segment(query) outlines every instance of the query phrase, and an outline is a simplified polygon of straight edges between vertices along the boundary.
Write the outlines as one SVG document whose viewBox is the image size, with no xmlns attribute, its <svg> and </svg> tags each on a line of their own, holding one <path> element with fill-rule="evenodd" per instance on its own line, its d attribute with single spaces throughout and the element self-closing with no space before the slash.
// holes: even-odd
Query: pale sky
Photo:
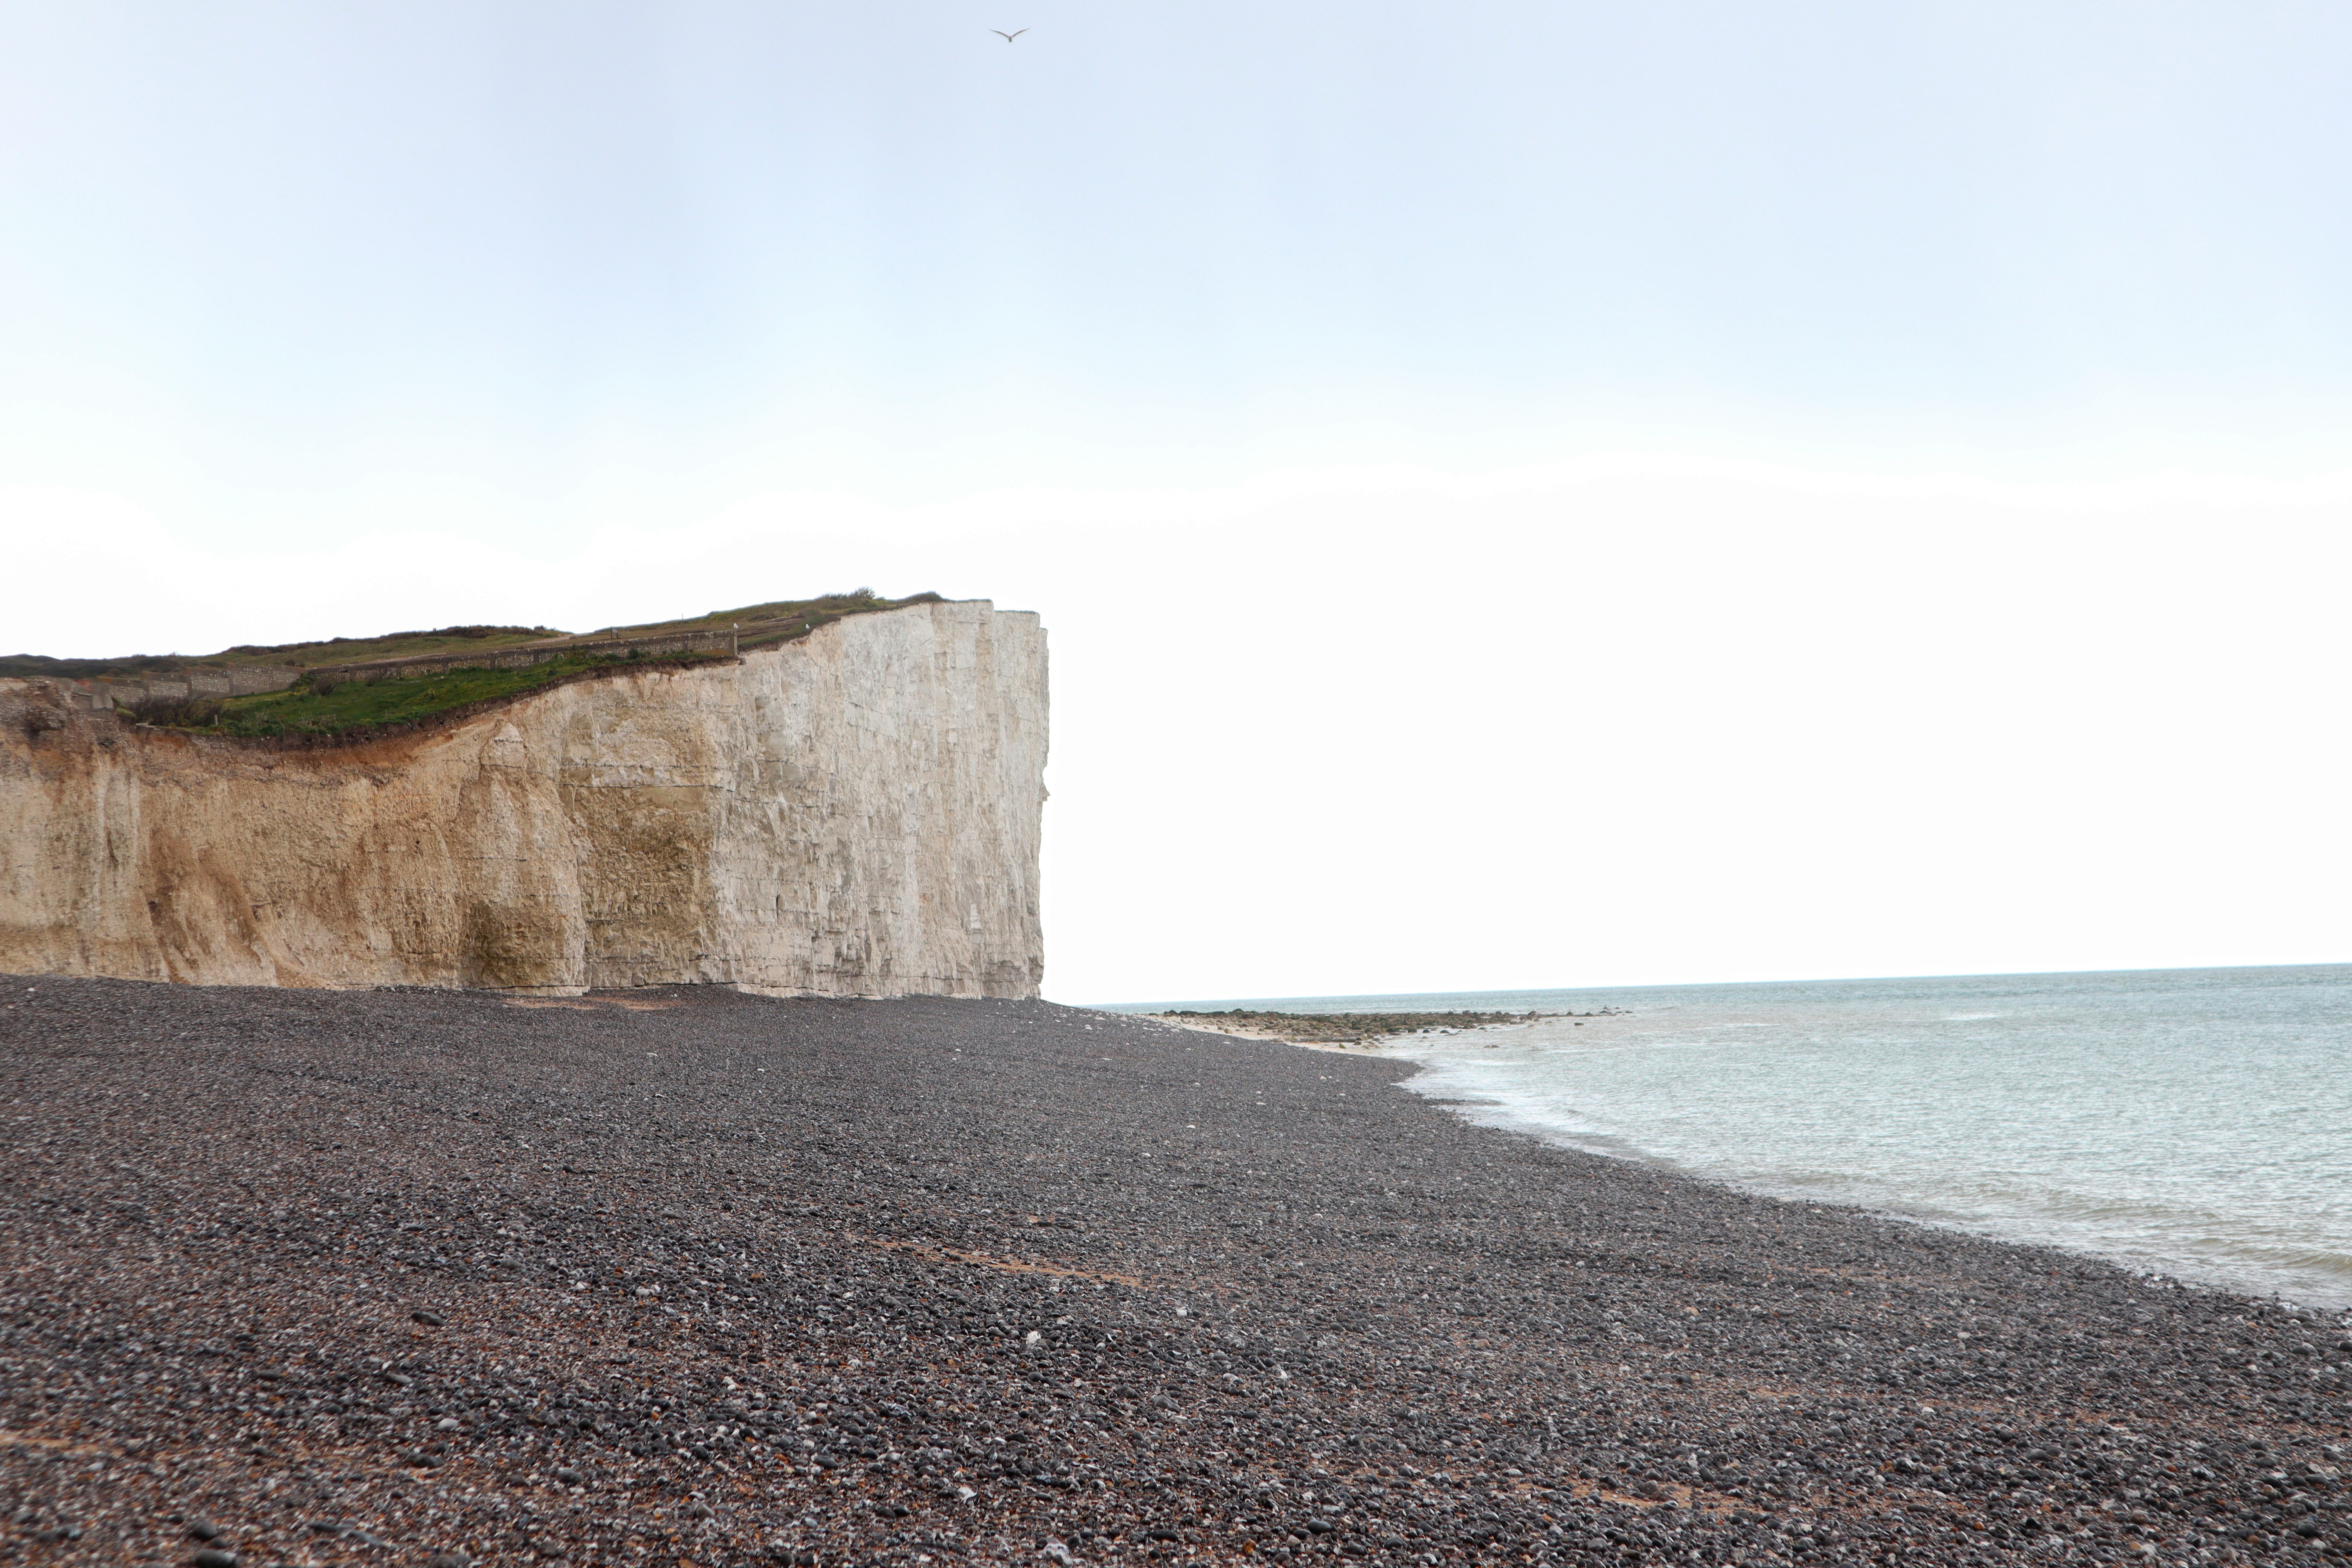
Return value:
<svg viewBox="0 0 2352 1568">
<path fill-rule="evenodd" d="M 105 4 L 0 2 L 0 647 L 60 655 L 162 651 L 479 620 L 592 626 L 866 584 L 1041 610 L 1055 637 L 1055 736 L 1048 834 L 1049 995 L 1077 1001 L 2349 959 L 2343 599 L 2352 479 L 2352 11 L 2332 5 L 1190 4 L 1052 0 Z"/>
</svg>

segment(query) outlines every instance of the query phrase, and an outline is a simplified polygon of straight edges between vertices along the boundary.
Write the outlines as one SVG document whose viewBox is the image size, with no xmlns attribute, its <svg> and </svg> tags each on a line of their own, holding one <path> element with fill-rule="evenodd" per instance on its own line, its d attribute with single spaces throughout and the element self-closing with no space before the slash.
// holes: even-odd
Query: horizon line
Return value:
<svg viewBox="0 0 2352 1568">
<path fill-rule="evenodd" d="M 1281 996 L 1271 995 L 1173 998 L 1141 1001 L 1064 1005 L 1091 1010 L 1113 1011 L 1145 1006 L 1172 1006 L 1186 1003 L 1226 1002 L 1381 1001 L 1415 998 L 1511 994 L 1583 994 L 1591 992 L 1703 988 L 1715 986 L 1829 984 L 1914 980 L 2024 979 L 2060 976 L 2211 973 L 2272 970 L 2352 967 L 2352 960 L 2275 963 L 2160 966 L 2142 968 L 2008 971 L 1799 977 L 1691 982 L 1628 983 L 1562 986 L 1502 986 L 1391 993 L 1317 993 Z"/>
</svg>

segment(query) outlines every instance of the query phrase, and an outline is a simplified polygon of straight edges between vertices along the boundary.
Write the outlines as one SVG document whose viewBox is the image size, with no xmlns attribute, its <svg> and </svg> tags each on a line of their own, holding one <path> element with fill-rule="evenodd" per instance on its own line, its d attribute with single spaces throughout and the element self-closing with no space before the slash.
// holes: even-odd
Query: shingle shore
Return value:
<svg viewBox="0 0 2352 1568">
<path fill-rule="evenodd" d="M 772 1001 L 694 989 L 523 1007 L 481 994 L 236 990 L 17 978 L 0 995 L 0 1561 L 54 1563 L 420 1564 L 437 1555 L 509 1563 L 1221 1562 L 2323 1562 L 2350 1554 L 2343 1330 L 2334 1319 L 2135 1279 L 2098 1262 L 1736 1193 L 1475 1127 L 1398 1087 L 1407 1064 L 1226 1038 L 1038 1003 Z"/>
</svg>

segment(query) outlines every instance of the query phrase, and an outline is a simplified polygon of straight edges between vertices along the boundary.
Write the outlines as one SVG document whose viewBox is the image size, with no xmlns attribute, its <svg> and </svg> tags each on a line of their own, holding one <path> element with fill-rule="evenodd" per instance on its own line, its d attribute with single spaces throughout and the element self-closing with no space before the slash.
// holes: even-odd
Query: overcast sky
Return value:
<svg viewBox="0 0 2352 1568">
<path fill-rule="evenodd" d="M 2352 13 L 2339 5 L 1526 3 L 1151 5 L 1056 0 L 26 4 L 0 0 L 0 646 L 64 655 L 175 650 L 482 619 L 591 627 L 856 584 L 1042 610 L 1055 647 L 1047 993 L 1074 1001 L 2347 959 L 2344 605 L 2352 489 Z"/>
</svg>

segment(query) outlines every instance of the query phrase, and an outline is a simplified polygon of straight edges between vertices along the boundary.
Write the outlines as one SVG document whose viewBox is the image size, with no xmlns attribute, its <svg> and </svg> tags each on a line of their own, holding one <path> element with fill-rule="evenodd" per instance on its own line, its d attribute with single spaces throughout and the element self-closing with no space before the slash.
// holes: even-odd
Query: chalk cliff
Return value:
<svg viewBox="0 0 2352 1568">
<path fill-rule="evenodd" d="M 555 687 L 438 730 L 313 749 L 220 741 L 135 728 L 88 711 L 49 681 L 0 680 L 0 971 L 319 988 L 405 984 L 562 993 L 594 987 L 711 981 L 767 994 L 1035 996 L 1044 969 L 1036 879 L 1047 739 L 1045 637 L 1037 617 L 979 602 L 924 604 L 834 622 L 797 642 L 716 666 L 628 674 Z"/>
</svg>

